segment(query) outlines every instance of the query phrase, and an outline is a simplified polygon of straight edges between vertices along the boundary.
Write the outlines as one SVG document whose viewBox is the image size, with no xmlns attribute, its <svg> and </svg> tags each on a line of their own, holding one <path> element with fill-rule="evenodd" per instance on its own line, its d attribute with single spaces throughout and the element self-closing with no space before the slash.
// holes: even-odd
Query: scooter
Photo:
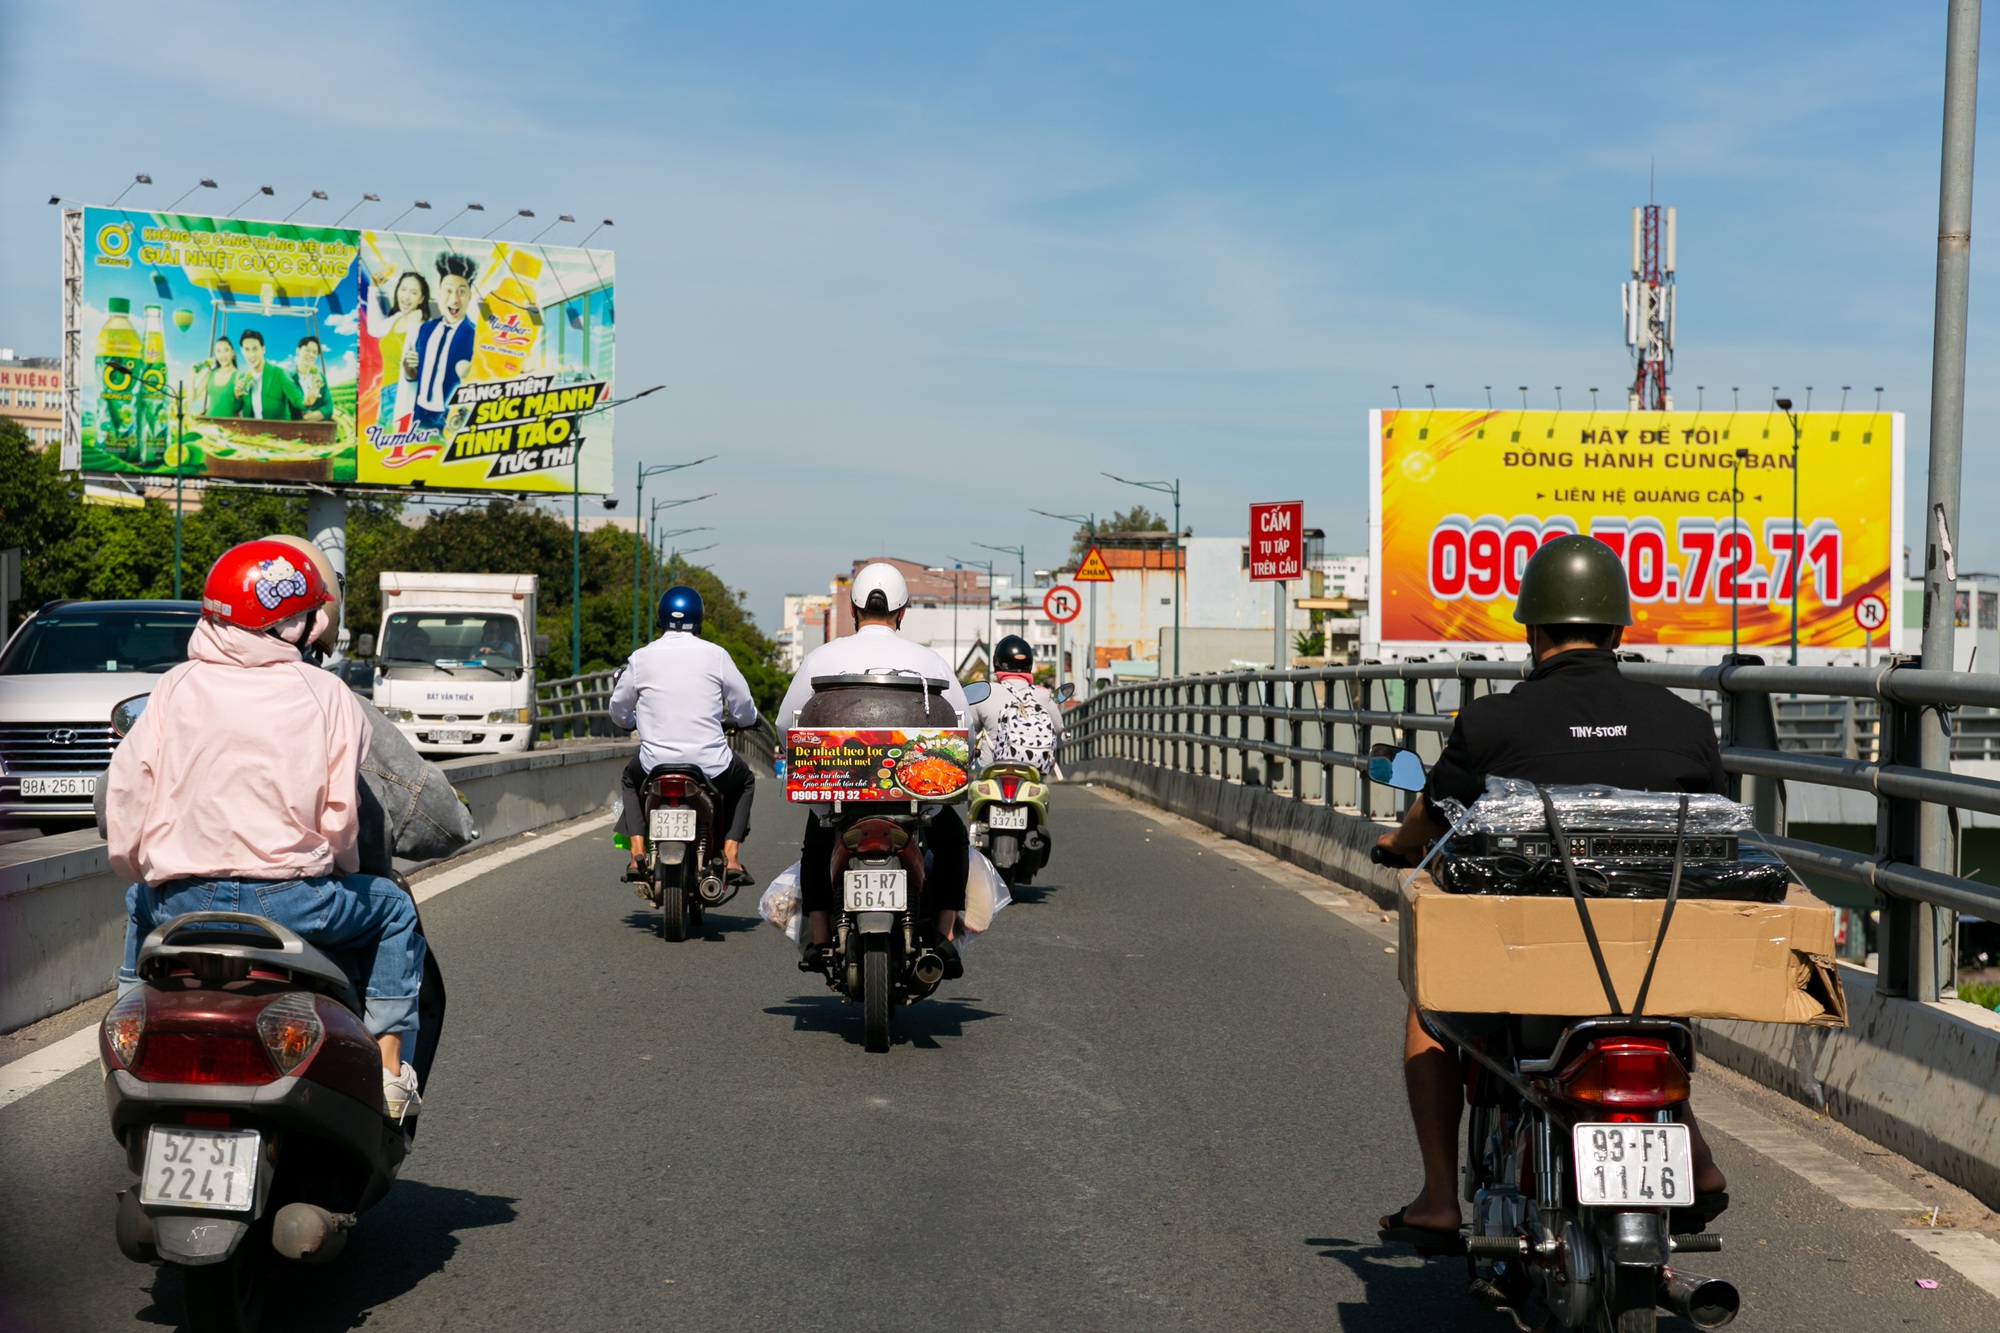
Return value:
<svg viewBox="0 0 2000 1333">
<path fill-rule="evenodd" d="M 253 1333 L 260 1321 L 273 1254 L 299 1263 L 322 1264 L 338 1256 L 361 1214 L 385 1197 L 413 1143 L 417 1123 L 393 1124 L 385 1114 L 378 1044 L 362 1024 L 363 998 L 341 964 L 278 923 L 246 913 L 186 913 L 150 932 L 138 953 L 141 984 L 117 1001 L 100 1024 L 100 1050 L 111 1129 L 139 1180 L 118 1194 L 115 1233 L 120 1250 L 135 1262 L 179 1268 L 191 1333 Z M 434 953 L 428 950 L 418 1003 L 420 1035 L 410 1059 L 422 1089 L 427 1083 L 445 1013 L 444 988 Z M 122 703 L 113 723 L 126 732 L 144 700 Z"/>
<path fill-rule="evenodd" d="M 1049 791 L 1038 768 L 1024 764 L 994 764 L 983 769 L 970 788 L 971 844 L 983 851 L 1011 890 L 1015 885 L 1031 883 L 1035 874 L 1044 867 L 1052 846 L 1047 827 Z"/>
<path fill-rule="evenodd" d="M 1425 1014 L 1425 1023 L 1464 1054 L 1469 1104 L 1463 1192 L 1473 1211 L 1470 1234 L 1461 1240 L 1473 1297 L 1526 1329 L 1535 1326 L 1527 1312 L 1539 1303 L 1555 1327 L 1605 1333 L 1652 1333 L 1662 1307 L 1704 1330 L 1731 1323 L 1741 1306 L 1733 1284 L 1679 1269 L 1677 1255 L 1720 1252 L 1723 1238 L 1707 1230 L 1714 1211 L 1696 1198 L 1687 1107 L 1695 1055 L 1692 1029 L 1684 1020 L 1625 1016 L 1572 1019 L 1510 1015 L 1476 1031 L 1476 1016 Z M 1369 780 L 1409 792 L 1423 788 L 1424 766 L 1411 751 L 1378 747 L 1368 760 Z"/>
</svg>

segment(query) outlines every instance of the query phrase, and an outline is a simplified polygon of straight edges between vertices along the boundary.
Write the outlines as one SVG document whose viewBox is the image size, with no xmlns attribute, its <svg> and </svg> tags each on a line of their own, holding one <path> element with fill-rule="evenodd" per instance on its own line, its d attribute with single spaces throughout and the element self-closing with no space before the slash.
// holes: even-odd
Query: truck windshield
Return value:
<svg viewBox="0 0 2000 1333">
<path fill-rule="evenodd" d="M 523 667 L 519 623 L 511 616 L 461 612 L 418 612 L 397 612 L 388 617 L 379 654 L 382 665 L 423 664 L 447 668 L 480 667 L 496 670 L 517 670 Z"/>
<path fill-rule="evenodd" d="M 75 608 L 37 616 L 21 629 L 0 660 L 0 675 L 29 675 L 67 673 L 163 673 L 186 660 L 187 644 L 198 621 L 198 614 L 156 610 L 136 611 L 115 608 Z"/>
</svg>

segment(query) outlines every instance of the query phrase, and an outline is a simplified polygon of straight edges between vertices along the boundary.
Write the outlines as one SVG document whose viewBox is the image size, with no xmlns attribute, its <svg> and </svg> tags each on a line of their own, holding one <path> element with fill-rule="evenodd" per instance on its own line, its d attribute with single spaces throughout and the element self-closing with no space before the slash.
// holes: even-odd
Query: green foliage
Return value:
<svg viewBox="0 0 2000 1333">
<path fill-rule="evenodd" d="M 0 549 L 19 547 L 22 552 L 22 597 L 27 608 L 69 593 L 69 563 L 75 554 L 70 544 L 81 507 L 81 482 L 58 471 L 55 451 L 36 451 L 23 428 L 11 420 L 0 419 Z"/>
<path fill-rule="evenodd" d="M 1168 521 L 1164 516 L 1155 514 L 1142 503 L 1122 512 L 1117 512 L 1097 523 L 1098 534 L 1168 531 Z M 1091 533 L 1087 527 L 1080 527 L 1074 534 L 1071 555 L 1080 558 L 1090 545 Z"/>
<path fill-rule="evenodd" d="M 1317 657 L 1323 655 L 1325 648 L 1325 637 L 1324 632 L 1316 630 L 1311 632 L 1302 632 L 1294 636 L 1293 646 L 1296 654 L 1302 657 Z"/>
<path fill-rule="evenodd" d="M 1957 988 L 1957 998 L 1992 1010 L 2000 1010 L 2000 983 L 1962 983 Z"/>
</svg>

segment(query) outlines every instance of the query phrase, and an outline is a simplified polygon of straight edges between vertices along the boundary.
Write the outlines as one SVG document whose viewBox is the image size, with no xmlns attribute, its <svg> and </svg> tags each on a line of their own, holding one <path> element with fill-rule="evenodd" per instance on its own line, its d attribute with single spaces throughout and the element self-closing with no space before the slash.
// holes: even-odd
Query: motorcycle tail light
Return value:
<svg viewBox="0 0 2000 1333">
<path fill-rule="evenodd" d="M 687 795 L 688 779 L 683 776 L 662 776 L 656 780 L 656 791 L 659 796 L 679 801 Z"/>
<path fill-rule="evenodd" d="M 876 819 L 860 821 L 843 832 L 841 842 L 850 850 L 872 853 L 899 851 L 910 842 L 910 834 L 904 827 L 891 821 Z"/>
<path fill-rule="evenodd" d="M 292 1073 L 308 1060 L 317 1049 L 325 1033 L 310 994 L 294 991 L 280 996 L 264 1007 L 256 1021 L 258 1034 L 272 1061 L 283 1075 Z"/>
<path fill-rule="evenodd" d="M 119 1000 L 107 1014 L 103 1022 L 103 1044 L 109 1060 L 115 1068 L 130 1069 L 136 1059 L 144 1033 L 146 1010 L 144 989 L 135 989 Z"/>
<path fill-rule="evenodd" d="M 149 1082 L 197 1084 L 266 1084 L 278 1077 L 257 1039 L 247 1036 L 165 1032 L 152 1034 L 145 1041 L 140 1061 L 131 1071 L 138 1077 Z"/>
<path fill-rule="evenodd" d="M 1002 799 L 1007 802 L 1014 802 L 1021 785 L 1021 778 L 1012 774 L 1000 776 L 999 781 Z"/>
<path fill-rule="evenodd" d="M 1569 1101 L 1619 1110 L 1659 1110 L 1688 1100 L 1690 1075 L 1665 1041 L 1629 1038 L 1609 1038 L 1592 1041 L 1557 1077 L 1562 1096 Z"/>
</svg>

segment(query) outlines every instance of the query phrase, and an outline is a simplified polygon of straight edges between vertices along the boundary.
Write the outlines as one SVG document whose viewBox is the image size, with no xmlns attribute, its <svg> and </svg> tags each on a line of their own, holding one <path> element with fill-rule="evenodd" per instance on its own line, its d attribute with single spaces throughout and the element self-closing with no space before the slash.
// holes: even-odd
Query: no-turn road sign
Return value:
<svg viewBox="0 0 2000 1333">
<path fill-rule="evenodd" d="M 1888 606 L 1881 596 L 1871 594 L 1862 597 L 1855 602 L 1852 613 L 1857 625 L 1871 634 L 1879 630 L 1886 624 L 1888 617 Z"/>
<path fill-rule="evenodd" d="M 1067 624 L 1077 619 L 1081 610 L 1082 600 L 1076 589 L 1063 585 L 1054 585 L 1046 591 L 1043 601 L 1043 609 L 1050 620 L 1058 624 Z"/>
</svg>

